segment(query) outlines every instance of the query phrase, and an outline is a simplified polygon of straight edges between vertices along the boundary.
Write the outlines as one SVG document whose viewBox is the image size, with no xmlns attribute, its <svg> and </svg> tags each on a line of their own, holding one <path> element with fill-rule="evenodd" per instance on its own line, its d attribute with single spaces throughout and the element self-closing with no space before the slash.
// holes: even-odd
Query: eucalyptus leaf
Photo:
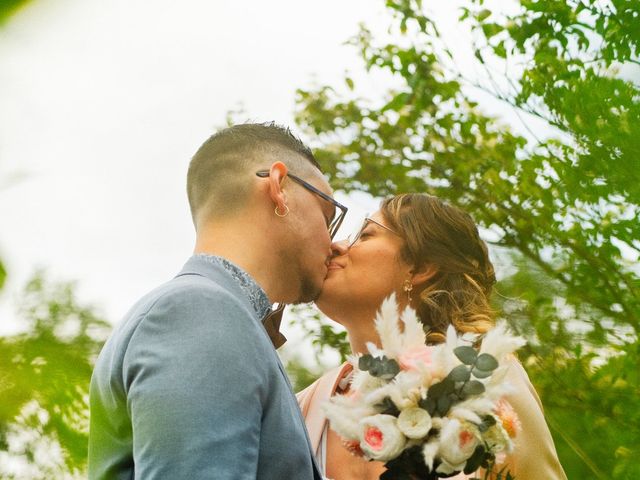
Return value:
<svg viewBox="0 0 640 480">
<path fill-rule="evenodd" d="M 492 371 L 496 369 L 499 365 L 497 360 L 491 355 L 487 353 L 483 353 L 478 356 L 476 360 L 475 365 L 478 369 L 486 371 Z"/>
<path fill-rule="evenodd" d="M 455 383 L 449 379 L 445 377 L 442 381 L 432 385 L 428 391 L 428 397 L 432 397 L 438 399 L 443 396 L 447 395 L 455 390 Z"/>
<path fill-rule="evenodd" d="M 373 357 L 369 354 L 365 354 L 359 358 L 358 365 L 359 369 L 365 371 L 369 370 L 370 369 L 373 362 Z"/>
<path fill-rule="evenodd" d="M 459 365 L 452 369 L 448 376 L 449 379 L 455 382 L 464 382 L 470 379 L 470 368 L 465 365 Z"/>
<path fill-rule="evenodd" d="M 391 399 L 390 397 L 385 397 L 382 402 L 374 406 L 379 410 L 379 412 L 382 414 L 397 416 L 399 415 L 400 411 Z"/>
<path fill-rule="evenodd" d="M 449 410 L 452 404 L 452 402 L 448 396 L 443 396 L 439 398 L 438 399 L 436 403 L 437 411 L 438 412 L 440 416 L 445 416 Z"/>
<path fill-rule="evenodd" d="M 471 374 L 477 378 L 481 379 L 490 377 L 493 373 L 493 371 L 487 371 L 479 369 L 475 367 L 471 370 Z"/>
<path fill-rule="evenodd" d="M 388 371 L 381 370 L 378 375 L 375 375 L 378 377 L 384 380 L 386 380 L 388 381 L 393 379 L 396 375 L 396 373 L 386 372 Z"/>
<path fill-rule="evenodd" d="M 418 403 L 419 407 L 425 409 L 432 417 L 435 414 L 437 405 L 435 399 L 431 397 L 427 397 L 426 399 L 421 399 Z"/>
<path fill-rule="evenodd" d="M 400 372 L 400 368 L 399 365 L 396 360 L 392 359 L 390 359 L 385 362 L 384 363 L 384 372 L 386 376 L 390 376 L 390 378 L 392 378 Z"/>
<path fill-rule="evenodd" d="M 454 353 L 461 362 L 466 365 L 473 365 L 478 357 L 477 351 L 473 348 L 468 346 L 459 346 L 454 349 Z"/>
<path fill-rule="evenodd" d="M 472 380 L 465 384 L 462 390 L 463 394 L 467 396 L 473 395 L 477 395 L 482 394 L 485 390 L 484 384 L 476 380 Z"/>
</svg>

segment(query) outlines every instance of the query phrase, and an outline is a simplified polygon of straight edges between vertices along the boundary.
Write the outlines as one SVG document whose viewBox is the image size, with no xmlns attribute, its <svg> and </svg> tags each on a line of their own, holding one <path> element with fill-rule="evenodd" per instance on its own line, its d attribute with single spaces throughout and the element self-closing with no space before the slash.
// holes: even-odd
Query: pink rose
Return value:
<svg viewBox="0 0 640 480">
<path fill-rule="evenodd" d="M 360 422 L 361 427 L 360 442 L 360 446 L 366 458 L 385 462 L 397 457 L 402 451 L 406 443 L 406 438 L 398 428 L 396 416 L 383 414 L 378 414 L 364 418 Z"/>
<path fill-rule="evenodd" d="M 383 446 L 383 435 L 381 431 L 377 427 L 373 426 L 369 426 L 364 433 L 364 440 L 371 449 L 377 451 L 381 450 Z"/>
<path fill-rule="evenodd" d="M 432 348 L 425 345 L 419 345 L 421 346 L 414 347 L 405 351 L 398 356 L 398 362 L 402 370 L 417 370 L 419 364 L 426 366 L 431 365 L 432 361 L 431 356 L 432 352 Z"/>
<path fill-rule="evenodd" d="M 448 474 L 463 469 L 467 461 L 472 455 L 480 440 L 480 433 L 475 425 L 465 421 L 460 421 L 456 419 L 444 419 L 445 423 L 440 433 L 440 444 L 438 453 L 443 461 L 438 470 L 439 472 Z"/>
</svg>

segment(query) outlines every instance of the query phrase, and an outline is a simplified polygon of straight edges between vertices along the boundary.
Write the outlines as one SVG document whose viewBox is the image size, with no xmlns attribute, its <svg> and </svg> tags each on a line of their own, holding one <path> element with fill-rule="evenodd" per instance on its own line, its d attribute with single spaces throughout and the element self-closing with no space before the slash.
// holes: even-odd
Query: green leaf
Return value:
<svg viewBox="0 0 640 480">
<path fill-rule="evenodd" d="M 449 410 L 453 402 L 451 400 L 448 396 L 443 396 L 437 399 L 436 406 L 437 413 L 441 416 L 445 416 Z"/>
<path fill-rule="evenodd" d="M 412 95 L 406 92 L 401 92 L 394 96 L 387 104 L 382 107 L 381 111 L 384 112 L 390 110 L 396 111 L 408 103 Z"/>
<path fill-rule="evenodd" d="M 487 371 L 479 369 L 475 367 L 471 370 L 471 374 L 477 378 L 481 379 L 490 377 L 493 373 L 493 371 Z"/>
<path fill-rule="evenodd" d="M 455 382 L 464 382 L 470 379 L 470 368 L 465 365 L 458 365 L 448 374 L 448 378 Z"/>
<path fill-rule="evenodd" d="M 483 33 L 484 33 L 486 38 L 489 39 L 503 31 L 504 29 L 505 28 L 500 25 L 495 23 L 483 23 L 482 26 Z"/>
<path fill-rule="evenodd" d="M 481 465 L 484 459 L 486 454 L 486 450 L 482 445 L 478 445 L 474 451 L 472 455 L 467 461 L 463 470 L 465 474 L 470 474 L 476 471 Z"/>
<path fill-rule="evenodd" d="M 393 359 L 388 359 L 384 358 L 382 364 L 382 369 L 380 377 L 386 380 L 390 380 L 394 378 L 398 374 L 400 370 L 399 364 Z"/>
<path fill-rule="evenodd" d="M 485 353 L 481 353 L 477 358 L 475 365 L 479 370 L 488 371 L 492 371 L 496 369 L 499 365 L 496 359 L 492 355 Z"/>
<path fill-rule="evenodd" d="M 507 52 L 503 41 L 501 41 L 494 47 L 493 48 L 494 53 L 500 57 L 504 59 L 506 59 L 507 55 Z"/>
<path fill-rule="evenodd" d="M 349 77 L 345 77 L 345 82 L 347 85 L 349 89 L 349 90 L 353 91 L 354 87 L 354 83 L 353 79 Z"/>
<path fill-rule="evenodd" d="M 459 346 L 454 349 L 454 353 L 461 362 L 466 365 L 473 365 L 478 357 L 477 351 L 473 348 L 468 346 Z"/>
<path fill-rule="evenodd" d="M 358 366 L 360 370 L 364 371 L 368 371 L 371 367 L 373 364 L 373 357 L 369 354 L 365 354 L 360 357 L 358 362 Z"/>
<path fill-rule="evenodd" d="M 491 427 L 496 424 L 496 420 L 494 416 L 492 415 L 487 415 L 482 418 L 482 422 L 481 423 L 478 427 L 481 432 L 485 432 L 486 431 Z"/>
<path fill-rule="evenodd" d="M 436 400 L 432 397 L 428 397 L 424 399 L 421 399 L 418 403 L 419 406 L 427 411 L 431 416 L 435 415 L 437 404 L 436 405 Z"/>
<path fill-rule="evenodd" d="M 471 380 L 470 382 L 466 383 L 462 389 L 462 392 L 465 396 L 469 396 L 482 394 L 485 390 L 484 384 L 480 382 L 475 380 Z"/>
<path fill-rule="evenodd" d="M 489 17 L 492 13 L 491 11 L 487 9 L 482 9 L 477 15 L 477 20 L 480 22 L 484 21 L 485 19 Z"/>
<path fill-rule="evenodd" d="M 481 51 L 478 49 L 474 49 L 474 55 L 480 62 L 480 63 L 484 64 L 484 59 L 483 59 Z"/>
<path fill-rule="evenodd" d="M 1 260 L 0 263 L 0 290 L 3 287 L 6 280 L 7 274 L 6 270 Z"/>
<path fill-rule="evenodd" d="M 442 381 L 432 385 L 427 392 L 427 400 L 425 403 L 426 410 L 432 414 L 439 413 L 440 415 L 444 415 L 452 403 L 452 399 L 448 396 L 455 394 L 455 383 L 447 377 Z M 435 405 L 434 409 L 432 404 L 428 403 L 430 400 Z M 442 412 L 445 405 L 446 409 Z M 431 412 L 435 409 L 434 413 Z"/>
<path fill-rule="evenodd" d="M 385 397 L 381 403 L 374 405 L 379 411 L 382 414 L 392 415 L 397 417 L 399 415 L 400 411 L 391 399 L 390 397 Z"/>
</svg>

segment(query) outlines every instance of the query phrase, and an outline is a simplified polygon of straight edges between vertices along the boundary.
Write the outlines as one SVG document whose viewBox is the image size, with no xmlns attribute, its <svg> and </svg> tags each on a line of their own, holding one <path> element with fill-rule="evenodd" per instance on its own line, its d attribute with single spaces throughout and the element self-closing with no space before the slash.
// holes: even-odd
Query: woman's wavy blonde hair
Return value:
<svg viewBox="0 0 640 480">
<path fill-rule="evenodd" d="M 416 268 L 420 268 L 431 264 L 437 266 L 437 272 L 418 293 L 419 302 L 415 307 L 427 334 L 427 344 L 440 343 L 444 341 L 447 327 L 452 324 L 458 332 L 486 333 L 494 324 L 494 314 L 489 301 L 495 278 L 494 268 L 489 258 L 486 244 L 479 236 L 477 227 L 471 216 L 458 208 L 444 202 L 437 197 L 425 194 L 401 194 L 382 201 L 381 211 L 388 224 L 404 238 L 404 244 L 400 253 L 402 260 Z"/>
</svg>

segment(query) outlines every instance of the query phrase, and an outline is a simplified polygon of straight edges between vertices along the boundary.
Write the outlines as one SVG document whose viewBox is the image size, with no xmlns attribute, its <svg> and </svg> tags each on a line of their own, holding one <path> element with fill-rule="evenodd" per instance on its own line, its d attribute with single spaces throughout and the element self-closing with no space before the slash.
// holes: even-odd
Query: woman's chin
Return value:
<svg viewBox="0 0 640 480">
<path fill-rule="evenodd" d="M 319 310 L 327 316 L 331 317 L 332 312 L 334 312 L 337 304 L 339 303 L 339 293 L 337 288 L 333 288 L 332 282 L 325 280 L 320 294 L 316 300 L 315 299 L 315 304 Z"/>
<path fill-rule="evenodd" d="M 316 300 L 314 302 L 317 308 L 323 313 L 327 314 L 326 311 L 325 311 L 330 304 L 330 300 L 327 300 L 331 297 L 328 295 L 323 287 L 320 294 Z"/>
</svg>

